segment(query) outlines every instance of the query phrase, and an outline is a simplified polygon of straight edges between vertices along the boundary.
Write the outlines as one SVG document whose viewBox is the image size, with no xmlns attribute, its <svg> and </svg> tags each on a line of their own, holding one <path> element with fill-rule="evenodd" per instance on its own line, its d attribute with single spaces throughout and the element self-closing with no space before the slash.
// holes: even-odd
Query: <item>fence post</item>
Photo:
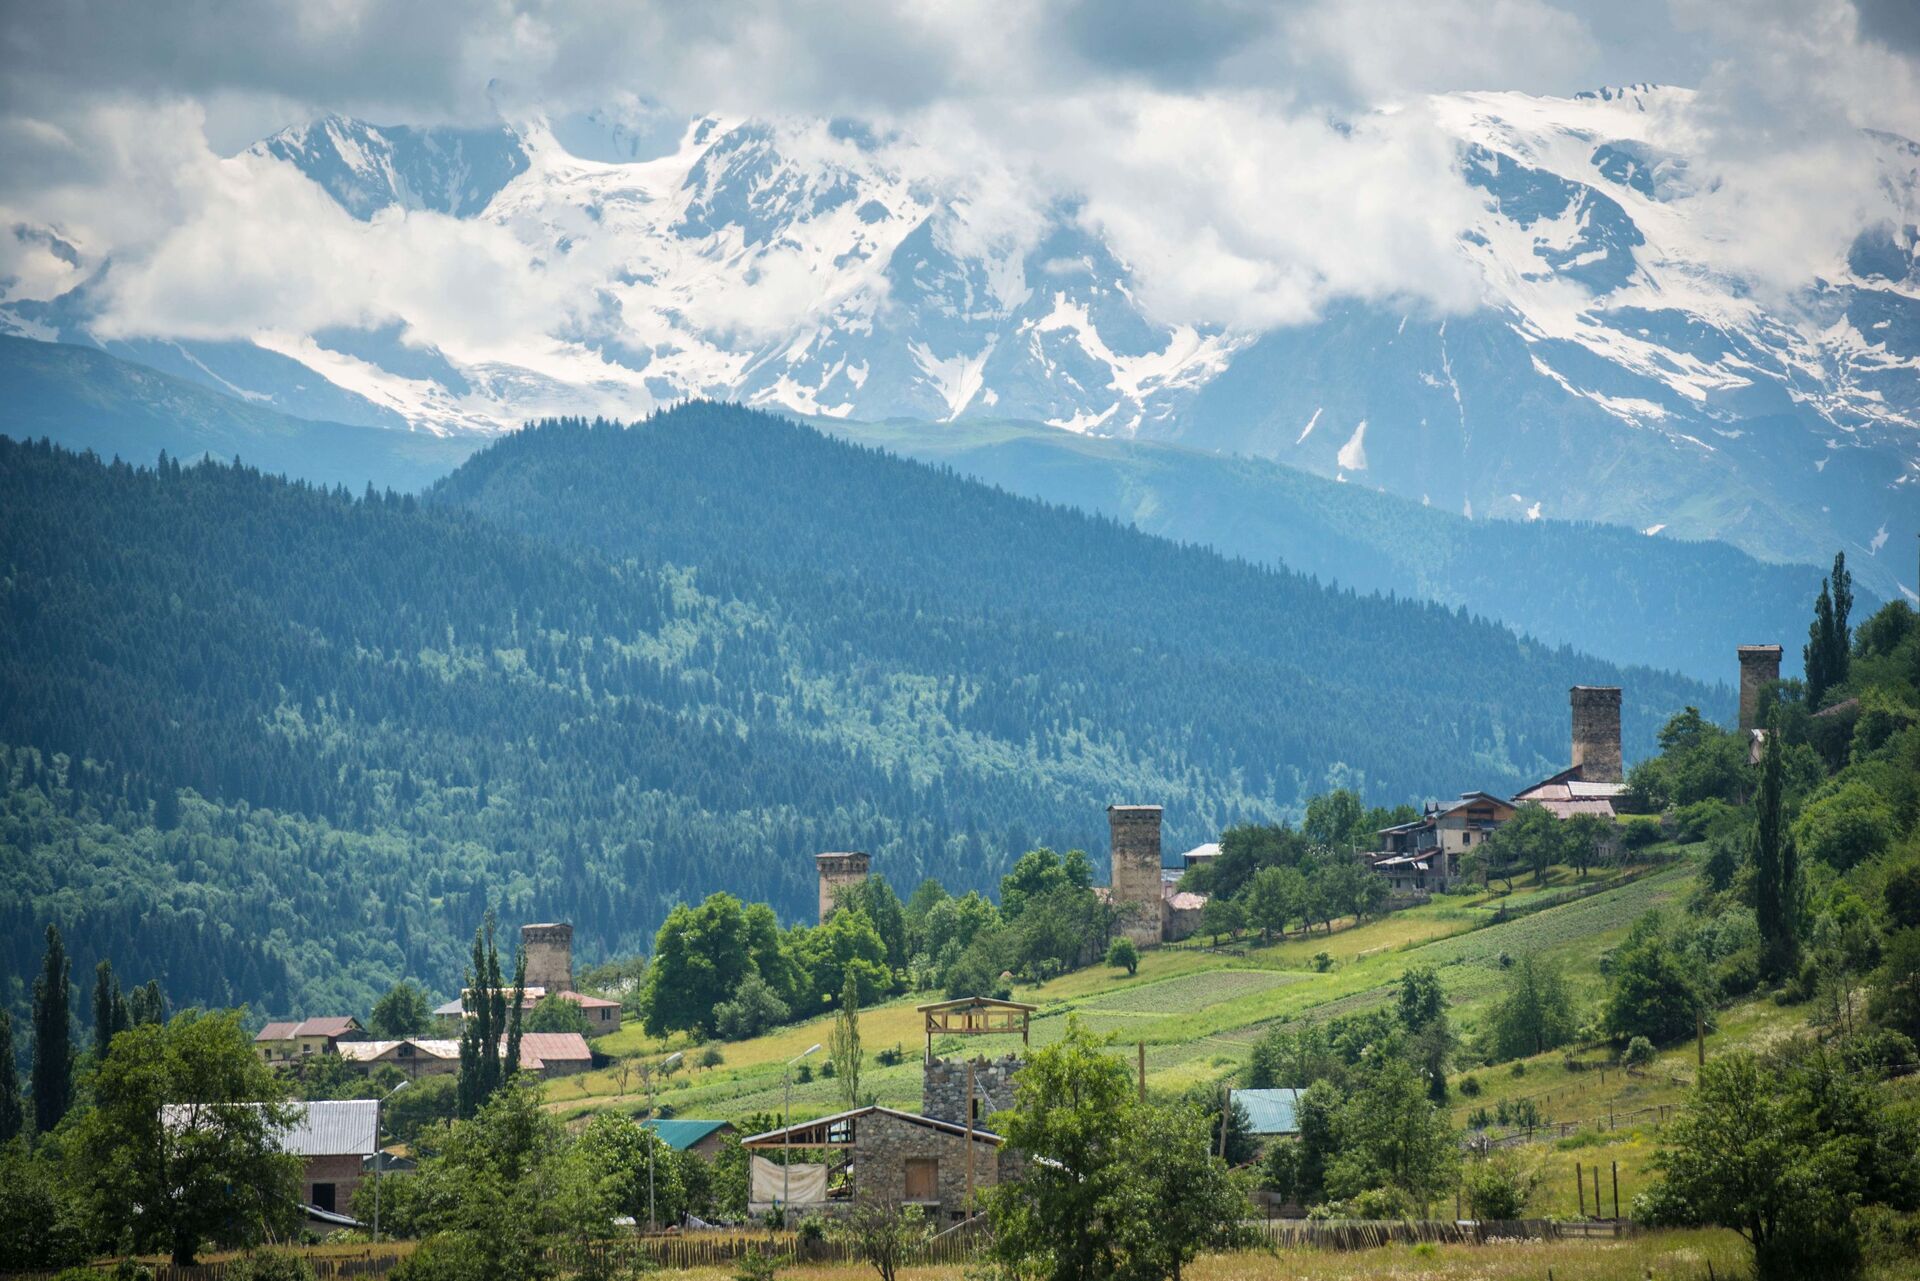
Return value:
<svg viewBox="0 0 1920 1281">
<path fill-rule="evenodd" d="M 1614 1216 L 1616 1224 L 1620 1222 L 1618 1169 L 1617 1160 L 1611 1161 Z"/>
<path fill-rule="evenodd" d="M 1579 1211 L 1582 1218 L 1586 1218 L 1584 1172 L 1582 1164 L 1576 1162 L 1576 1179 L 1577 1195 L 1579 1199 Z"/>
</svg>

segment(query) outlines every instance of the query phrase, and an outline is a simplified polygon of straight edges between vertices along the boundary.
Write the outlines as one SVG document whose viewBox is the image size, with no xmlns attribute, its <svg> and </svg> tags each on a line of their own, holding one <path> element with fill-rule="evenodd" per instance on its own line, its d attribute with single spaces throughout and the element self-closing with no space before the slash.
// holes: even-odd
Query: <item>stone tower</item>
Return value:
<svg viewBox="0 0 1920 1281">
<path fill-rule="evenodd" d="M 528 987 L 539 987 L 551 992 L 572 990 L 574 985 L 571 955 L 572 926 L 567 923 L 524 924 L 521 928 L 521 946 L 526 959 L 526 983 Z"/>
<path fill-rule="evenodd" d="M 1759 702 L 1761 690 L 1767 683 L 1778 680 L 1783 649 L 1778 645 L 1744 645 L 1736 647 L 1740 667 L 1739 728 L 1744 731 L 1760 727 Z"/>
<path fill-rule="evenodd" d="M 866 879 L 870 868 L 870 856 L 863 852 L 827 852 L 816 855 L 816 865 L 818 870 L 819 920 L 824 923 L 834 908 L 837 894 L 841 887 L 860 883 Z"/>
<path fill-rule="evenodd" d="M 1624 781 L 1621 741 L 1621 688 L 1615 687 L 1574 686 L 1570 692 L 1572 733 L 1572 765 L 1580 767 L 1582 780 L 1591 783 L 1619 783 Z"/>
<path fill-rule="evenodd" d="M 1161 866 L 1161 805 L 1113 805 L 1108 808 L 1111 849 L 1111 904 L 1124 913 L 1120 929 L 1138 945 L 1161 942 L 1162 883 Z"/>
</svg>

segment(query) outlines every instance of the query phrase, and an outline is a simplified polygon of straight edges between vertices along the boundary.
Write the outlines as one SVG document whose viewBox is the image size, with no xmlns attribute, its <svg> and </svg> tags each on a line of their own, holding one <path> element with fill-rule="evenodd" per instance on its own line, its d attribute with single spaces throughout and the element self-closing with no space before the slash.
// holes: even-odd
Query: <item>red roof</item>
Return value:
<svg viewBox="0 0 1920 1281">
<path fill-rule="evenodd" d="M 578 1033 L 543 1033 L 530 1032 L 522 1034 L 521 1047 L 521 1067 L 535 1069 L 548 1062 L 591 1062 L 592 1053 L 584 1037 Z"/>
</svg>

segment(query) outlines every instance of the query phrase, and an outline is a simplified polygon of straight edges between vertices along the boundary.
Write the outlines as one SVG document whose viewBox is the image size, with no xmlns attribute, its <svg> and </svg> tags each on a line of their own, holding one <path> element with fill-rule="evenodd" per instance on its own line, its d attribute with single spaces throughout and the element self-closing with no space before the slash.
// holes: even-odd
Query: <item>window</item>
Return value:
<svg viewBox="0 0 1920 1281">
<path fill-rule="evenodd" d="M 907 1158 L 905 1162 L 904 1199 L 908 1201 L 933 1202 L 938 1200 L 938 1160 L 934 1158 Z"/>
<path fill-rule="evenodd" d="M 604 1022 L 609 1020 L 611 1016 L 611 1012 L 610 1008 L 603 1007 L 599 1011 L 600 1020 Z"/>
</svg>

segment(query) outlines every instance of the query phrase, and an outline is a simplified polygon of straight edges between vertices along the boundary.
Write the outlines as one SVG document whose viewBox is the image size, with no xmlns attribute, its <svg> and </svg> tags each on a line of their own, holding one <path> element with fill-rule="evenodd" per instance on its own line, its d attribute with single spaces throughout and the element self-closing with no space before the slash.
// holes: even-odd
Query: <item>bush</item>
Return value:
<svg viewBox="0 0 1920 1281">
<path fill-rule="evenodd" d="M 1333 962 L 1329 953 L 1322 951 L 1314 955 L 1312 963 L 1315 970 L 1323 973 L 1329 971 L 1332 967 Z"/>
<path fill-rule="evenodd" d="M 1625 819 L 1620 823 L 1621 843 L 1625 848 L 1633 850 L 1642 850 L 1658 842 L 1662 837 L 1661 825 L 1657 820 L 1643 819 Z"/>
<path fill-rule="evenodd" d="M 904 1062 L 906 1057 L 904 1049 L 900 1043 L 892 1047 L 884 1048 L 878 1051 L 875 1057 L 877 1062 L 881 1066 L 895 1066 Z"/>
<path fill-rule="evenodd" d="M 1125 970 L 1129 976 L 1136 975 L 1140 961 L 1140 954 L 1137 947 L 1130 938 L 1120 936 L 1113 939 L 1106 952 L 1105 961 L 1108 966 Z"/>
<path fill-rule="evenodd" d="M 391 1273 L 395 1281 L 492 1281 L 491 1266 L 485 1252 L 470 1233 L 441 1233 L 428 1238 Z"/>
<path fill-rule="evenodd" d="M 1458 1089 L 1464 1098 L 1476 1098 L 1481 1094 L 1482 1088 L 1481 1084 L 1476 1076 L 1469 1074 L 1461 1079 Z"/>
<path fill-rule="evenodd" d="M 1635 1036 L 1629 1042 L 1622 1056 L 1622 1064 L 1631 1071 L 1636 1071 L 1652 1064 L 1656 1056 L 1653 1044 L 1645 1036 Z"/>
<path fill-rule="evenodd" d="M 285 1250 L 257 1250 L 244 1255 L 228 1264 L 224 1274 L 225 1281 L 315 1281 L 315 1272 L 310 1262 L 302 1255 Z"/>
<path fill-rule="evenodd" d="M 707 1045 L 700 1053 L 697 1060 L 698 1066 L 705 1068 L 712 1068 L 722 1065 L 725 1061 L 722 1051 L 716 1046 Z"/>
<path fill-rule="evenodd" d="M 1480 1221 L 1504 1221 L 1522 1218 L 1542 1180 L 1541 1173 L 1523 1162 L 1517 1154 L 1504 1149 L 1478 1161 L 1470 1162 L 1463 1174 L 1462 1187 L 1465 1203 L 1471 1217 Z"/>
</svg>

